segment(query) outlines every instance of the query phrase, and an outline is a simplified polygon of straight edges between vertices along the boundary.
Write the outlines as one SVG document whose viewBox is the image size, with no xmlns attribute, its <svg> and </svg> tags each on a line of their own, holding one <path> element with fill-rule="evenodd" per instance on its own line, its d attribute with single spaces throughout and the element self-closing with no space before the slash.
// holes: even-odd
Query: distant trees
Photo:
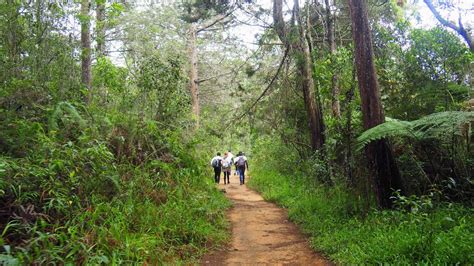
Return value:
<svg viewBox="0 0 474 266">
<path fill-rule="evenodd" d="M 229 7 L 226 1 L 205 1 L 199 0 L 192 2 L 185 2 L 182 7 L 183 9 L 182 19 L 189 24 L 187 39 L 189 67 L 188 74 L 189 72 L 189 89 L 191 96 L 192 111 L 196 122 L 196 127 L 199 127 L 200 113 L 199 87 L 198 68 L 198 58 L 197 37 L 199 33 L 219 23 L 225 23 L 229 21 L 228 19 L 231 12 L 229 12 Z"/>
<path fill-rule="evenodd" d="M 199 127 L 200 111 L 199 95 L 198 72 L 198 62 L 197 47 L 196 43 L 197 39 L 197 29 L 195 24 L 191 24 L 189 28 L 188 39 L 187 45 L 188 45 L 189 70 L 189 77 L 188 75 L 189 83 L 189 90 L 191 95 L 191 99 L 192 111 L 195 117 L 197 127 Z"/>
<path fill-rule="evenodd" d="M 326 16 L 326 24 L 327 40 L 329 48 L 330 53 L 333 57 L 336 51 L 335 28 L 335 16 L 331 10 L 332 5 L 331 4 L 332 0 L 325 0 Z M 337 118 L 340 118 L 341 113 L 339 97 L 340 91 L 338 83 L 338 74 L 333 72 L 331 79 L 331 99 L 332 115 Z M 335 60 L 332 57 L 331 60 Z"/>
<path fill-rule="evenodd" d="M 300 10 L 298 0 L 294 0 L 294 6 L 292 24 L 288 26 L 284 21 L 282 8 L 283 4 L 282 0 L 273 0 L 273 11 L 274 27 L 281 41 L 288 47 L 295 58 L 300 80 L 301 87 L 303 92 L 305 106 L 310 134 L 311 146 L 313 151 L 319 150 L 323 147 L 325 139 L 324 132 L 324 123 L 322 114 L 315 93 L 315 88 L 313 76 L 313 63 L 306 37 L 306 33 L 302 19 L 300 15 Z"/>
</svg>

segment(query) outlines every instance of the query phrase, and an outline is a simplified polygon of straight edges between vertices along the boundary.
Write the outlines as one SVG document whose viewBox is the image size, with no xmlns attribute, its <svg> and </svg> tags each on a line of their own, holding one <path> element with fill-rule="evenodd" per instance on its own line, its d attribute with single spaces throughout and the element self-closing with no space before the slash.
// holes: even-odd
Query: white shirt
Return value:
<svg viewBox="0 0 474 266">
<path fill-rule="evenodd" d="M 228 156 L 224 158 L 223 157 L 223 161 L 224 161 L 228 163 L 228 166 L 226 167 L 224 167 L 224 162 L 223 162 L 222 167 L 225 168 L 230 169 L 230 168 L 232 164 L 231 158 L 232 157 Z"/>
<path fill-rule="evenodd" d="M 241 156 L 239 156 L 235 158 L 234 163 L 235 164 L 238 162 L 241 157 L 242 157 L 244 161 L 247 161 L 247 157 L 243 155 Z"/>
<path fill-rule="evenodd" d="M 212 163 L 215 159 L 219 160 L 221 160 L 224 159 L 220 156 L 217 156 L 213 157 L 210 164 L 211 164 L 212 167 Z"/>
</svg>

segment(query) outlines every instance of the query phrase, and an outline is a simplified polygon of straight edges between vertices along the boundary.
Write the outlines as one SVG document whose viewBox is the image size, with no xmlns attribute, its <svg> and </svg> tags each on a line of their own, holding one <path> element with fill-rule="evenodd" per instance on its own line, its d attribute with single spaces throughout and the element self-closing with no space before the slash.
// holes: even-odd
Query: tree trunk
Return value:
<svg viewBox="0 0 474 266">
<path fill-rule="evenodd" d="M 5 77 L 11 76 L 12 77 L 19 78 L 21 73 L 21 44 L 23 40 L 21 32 L 19 19 L 20 15 L 21 3 L 13 0 L 8 0 L 6 10 L 7 13 L 3 15 L 6 17 L 7 29 L 5 36 L 5 46 L 8 55 L 7 58 L 9 65 L 7 69 L 8 73 L 5 73 Z M 4 60 L 4 58 L 1 59 Z"/>
<path fill-rule="evenodd" d="M 330 53 L 333 56 L 336 50 L 335 33 L 335 28 L 334 17 L 330 9 L 330 0 L 325 0 L 326 10 L 327 32 L 327 36 Z M 335 118 L 340 118 L 340 108 L 339 95 L 340 91 L 338 85 L 338 77 L 333 67 L 333 73 L 331 81 L 331 87 L 332 109 L 332 113 Z"/>
<path fill-rule="evenodd" d="M 96 45 L 97 58 L 99 58 L 105 56 L 105 4 L 105 0 L 96 0 L 96 39 L 97 47 Z"/>
<path fill-rule="evenodd" d="M 192 24 L 189 31 L 188 42 L 189 69 L 189 84 L 191 96 L 192 110 L 194 116 L 196 120 L 196 127 L 199 127 L 200 113 L 199 95 L 198 80 L 198 63 L 196 43 L 197 33 L 197 28 L 195 24 Z"/>
<path fill-rule="evenodd" d="M 358 81 L 361 100 L 364 127 L 366 130 L 383 123 L 385 119 L 381 101 L 380 93 L 375 69 L 371 35 L 368 22 L 367 8 L 365 0 L 349 0 L 349 4 L 352 21 L 352 31 L 355 48 L 355 57 Z M 401 190 L 402 184 L 400 174 L 392 153 L 391 148 L 386 138 L 369 144 L 366 150 L 369 163 L 369 167 L 373 174 L 378 205 L 383 208 L 392 208 L 392 202 L 390 198 L 393 190 Z"/>
<path fill-rule="evenodd" d="M 297 59 L 297 67 L 301 78 L 301 82 L 304 98 L 305 107 L 308 119 L 308 123 L 310 131 L 311 147 L 313 151 L 319 150 L 324 145 L 324 124 L 321 111 L 317 104 L 314 93 L 314 82 L 312 74 L 312 65 L 313 65 L 309 48 L 305 35 L 304 28 L 299 13 L 299 7 L 298 0 L 294 1 L 295 18 L 298 22 L 298 37 L 296 41 L 290 40 L 287 36 L 286 28 L 282 13 L 282 0 L 274 0 L 273 19 L 274 17 L 274 27 L 278 34 L 280 39 L 285 45 L 290 46 L 292 51 Z"/>
<path fill-rule="evenodd" d="M 90 20 L 89 15 L 90 5 L 89 0 L 81 0 L 81 15 L 80 19 L 81 23 L 81 41 L 82 53 L 81 57 L 82 63 L 82 82 L 88 91 L 87 102 L 91 103 L 92 99 L 91 76 L 91 50 L 90 27 Z"/>
<path fill-rule="evenodd" d="M 312 68 L 313 65 L 309 46 L 305 37 L 305 33 L 299 11 L 299 5 L 298 0 L 294 0 L 295 17 L 298 22 L 299 37 L 297 53 L 301 54 L 301 60 L 297 62 L 299 71 L 303 80 L 302 81 L 302 86 L 306 110 L 308 116 L 311 135 L 311 146 L 313 151 L 318 150 L 324 145 L 324 125 L 321 110 L 317 104 L 316 98 L 314 94 L 314 84 Z"/>
</svg>

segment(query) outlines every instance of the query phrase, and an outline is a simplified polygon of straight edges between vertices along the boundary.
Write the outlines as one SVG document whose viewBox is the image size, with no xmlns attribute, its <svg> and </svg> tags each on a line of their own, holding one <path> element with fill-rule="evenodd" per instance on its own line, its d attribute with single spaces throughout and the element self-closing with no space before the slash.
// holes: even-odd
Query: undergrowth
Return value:
<svg viewBox="0 0 474 266">
<path fill-rule="evenodd" d="M 0 129 L 2 142 L 0 157 L 0 265 L 33 264 L 37 265 L 56 264 L 138 264 L 187 263 L 196 261 L 205 251 L 227 240 L 227 224 L 223 213 L 230 204 L 211 182 L 209 169 L 204 168 L 208 163 L 193 155 L 193 141 L 183 139 L 183 132 L 162 127 L 154 120 L 110 112 L 106 115 L 98 115 L 86 120 L 86 115 L 71 104 L 61 103 L 49 116 L 49 127 L 47 127 L 48 113 L 38 123 L 23 119 L 4 119 Z M 55 118 L 63 106 L 69 111 L 60 113 L 60 119 Z"/>
<path fill-rule="evenodd" d="M 395 210 L 372 210 L 365 216 L 353 212 L 354 202 L 358 200 L 343 186 L 336 185 L 332 187 L 317 184 L 314 180 L 299 174 L 282 174 L 267 160 L 255 161 L 249 185 L 262 193 L 265 199 L 275 202 L 288 209 L 290 219 L 300 225 L 303 230 L 311 237 L 312 246 L 317 250 L 325 254 L 335 261 L 342 264 L 379 264 L 383 263 L 398 264 L 453 264 L 470 265 L 474 263 L 474 255 L 472 247 L 474 240 L 474 227 L 473 210 L 458 204 L 438 203 L 434 199 L 435 195 L 419 197 L 414 196 L 408 197 L 398 196 L 397 203 L 399 208 Z"/>
</svg>

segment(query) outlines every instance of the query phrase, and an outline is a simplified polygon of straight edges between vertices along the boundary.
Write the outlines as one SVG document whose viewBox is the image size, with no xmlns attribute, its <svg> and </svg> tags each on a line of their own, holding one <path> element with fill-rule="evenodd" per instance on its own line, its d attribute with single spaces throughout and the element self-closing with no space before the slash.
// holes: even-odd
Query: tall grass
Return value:
<svg viewBox="0 0 474 266">
<path fill-rule="evenodd" d="M 335 261 L 342 264 L 454 264 L 469 265 L 474 263 L 474 254 L 472 244 L 474 240 L 474 227 L 473 210 L 456 204 L 438 203 L 431 197 L 400 197 L 398 201 L 400 209 L 388 211 L 371 210 L 365 217 L 355 212 L 353 202 L 358 200 L 343 186 L 336 185 L 332 187 L 319 185 L 309 178 L 301 174 L 282 174 L 276 170 L 272 163 L 267 161 L 255 162 L 252 171 L 252 178 L 249 183 L 251 187 L 261 192 L 265 199 L 275 202 L 287 208 L 290 219 L 300 225 L 303 230 L 310 236 L 312 246 L 317 250 L 325 254 Z"/>
</svg>

